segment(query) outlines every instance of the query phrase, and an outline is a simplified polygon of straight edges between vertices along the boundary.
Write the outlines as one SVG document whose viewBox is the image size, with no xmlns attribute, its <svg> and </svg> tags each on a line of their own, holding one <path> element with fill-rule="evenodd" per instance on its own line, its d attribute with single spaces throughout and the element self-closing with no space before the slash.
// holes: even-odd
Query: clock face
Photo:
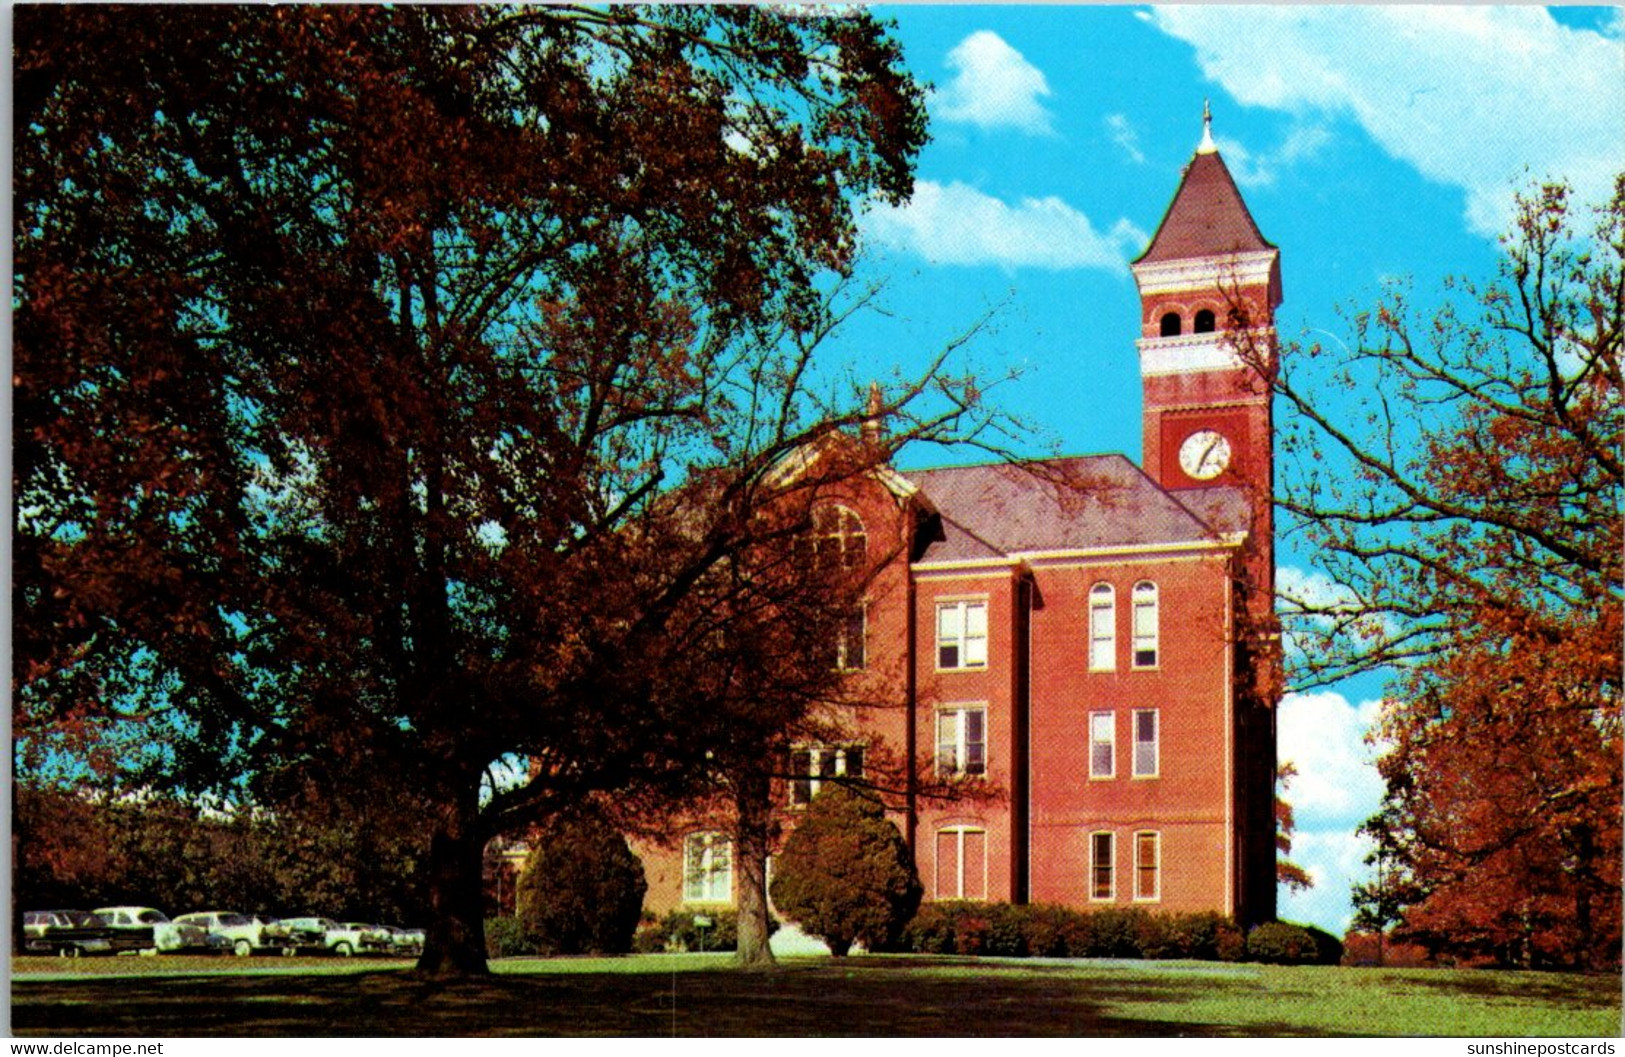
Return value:
<svg viewBox="0 0 1625 1057">
<path fill-rule="evenodd" d="M 1203 429 L 1189 435 L 1181 445 L 1179 451 L 1180 466 L 1188 476 L 1196 480 L 1206 481 L 1218 477 L 1229 465 L 1232 453 L 1229 441 L 1223 434 L 1211 429 Z"/>
</svg>

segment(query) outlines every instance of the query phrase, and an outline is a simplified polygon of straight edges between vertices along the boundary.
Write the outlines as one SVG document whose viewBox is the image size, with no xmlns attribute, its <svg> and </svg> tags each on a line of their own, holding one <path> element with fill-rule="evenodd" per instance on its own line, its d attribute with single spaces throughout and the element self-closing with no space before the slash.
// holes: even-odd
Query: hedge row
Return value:
<svg viewBox="0 0 1625 1057">
<path fill-rule="evenodd" d="M 732 909 L 700 910 L 674 910 L 658 921 L 647 917 L 640 923 L 634 938 L 634 950 L 640 953 L 653 953 L 683 951 L 733 951 L 737 945 L 737 914 Z M 707 919 L 712 923 L 703 929 L 695 924 L 696 915 Z M 779 923 L 769 916 L 769 936 L 778 930 Z"/>
<path fill-rule="evenodd" d="M 1245 933 L 1229 918 L 1214 912 L 1153 913 L 1137 908 L 1111 908 L 1085 912 L 1055 905 L 960 902 L 924 903 L 902 934 L 899 949 L 915 953 L 1027 957 L 1183 959 L 1262 962 L 1276 964 L 1339 964 L 1343 951 L 1341 941 L 1320 929 L 1280 922 L 1262 924 Z M 695 911 L 675 910 L 659 920 L 645 919 L 638 927 L 633 948 L 640 953 L 733 950 L 737 942 L 737 916 L 732 910 L 704 911 L 712 924 L 702 930 L 695 925 Z M 538 954 L 537 946 L 514 918 L 493 918 L 486 921 L 487 948 L 492 958 Z M 770 930 L 776 931 L 779 923 L 770 920 Z"/>
<path fill-rule="evenodd" d="M 1053 905 L 1016 905 L 997 903 L 941 902 L 923 905 L 902 935 L 902 949 L 918 953 L 1026 957 L 1091 957 L 1252 961 L 1286 964 L 1336 964 L 1342 956 L 1341 942 L 1321 930 L 1283 923 L 1266 923 L 1245 934 L 1230 918 L 1214 912 L 1154 914 L 1138 908 L 1112 908 L 1086 912 Z"/>
</svg>

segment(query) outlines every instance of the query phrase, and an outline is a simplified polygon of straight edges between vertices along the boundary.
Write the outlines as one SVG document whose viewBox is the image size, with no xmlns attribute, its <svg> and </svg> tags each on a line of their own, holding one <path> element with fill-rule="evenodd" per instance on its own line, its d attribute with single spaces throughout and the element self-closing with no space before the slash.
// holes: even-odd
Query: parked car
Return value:
<svg viewBox="0 0 1625 1057">
<path fill-rule="evenodd" d="M 267 946 L 279 947 L 285 955 L 293 956 L 303 951 L 325 951 L 325 934 L 320 928 L 312 926 L 302 926 L 297 923 L 300 919 L 285 920 L 258 915 L 250 915 L 250 920 L 261 926 Z"/>
<path fill-rule="evenodd" d="M 351 950 L 359 953 L 382 954 L 394 954 L 394 941 L 388 932 L 379 926 L 362 923 L 348 923 L 340 925 L 340 937 L 354 936 L 355 945 Z"/>
<path fill-rule="evenodd" d="M 420 929 L 407 929 L 390 926 L 380 926 L 380 930 L 389 936 L 392 945 L 389 953 L 414 957 L 421 955 L 425 941 L 424 931 Z"/>
<path fill-rule="evenodd" d="M 75 957 L 90 953 L 110 953 L 113 949 L 113 930 L 92 913 L 80 910 L 54 910 L 50 911 L 26 911 L 23 916 L 22 929 L 22 950 L 28 953 L 53 953 L 65 957 Z"/>
<path fill-rule="evenodd" d="M 345 957 L 361 953 L 383 953 L 391 949 L 393 941 L 372 926 L 354 923 L 342 924 L 324 917 L 285 919 L 284 923 L 310 929 L 320 928 L 324 937 L 323 948 L 331 953 Z"/>
<path fill-rule="evenodd" d="M 231 951 L 239 957 L 246 957 L 258 950 L 280 949 L 273 935 L 267 935 L 267 927 L 249 916 L 237 912 L 215 911 L 205 911 L 180 915 L 174 920 L 178 923 L 203 927 L 209 933 L 225 941 Z"/>
<path fill-rule="evenodd" d="M 329 930 L 335 930 L 339 927 L 330 919 L 322 917 L 303 917 L 299 918 L 284 918 L 278 923 L 285 928 L 298 931 L 301 936 L 314 938 L 313 946 L 324 953 L 330 949 L 327 938 Z"/>
<path fill-rule="evenodd" d="M 139 944 L 141 949 L 153 949 L 159 952 L 210 951 L 222 949 L 229 945 L 223 938 L 211 936 L 208 930 L 198 925 L 174 922 L 161 912 L 153 908 L 125 906 L 99 908 L 93 912 L 118 934 L 130 937 L 129 942 L 133 947 L 135 939 L 145 937 L 147 941 Z"/>
</svg>

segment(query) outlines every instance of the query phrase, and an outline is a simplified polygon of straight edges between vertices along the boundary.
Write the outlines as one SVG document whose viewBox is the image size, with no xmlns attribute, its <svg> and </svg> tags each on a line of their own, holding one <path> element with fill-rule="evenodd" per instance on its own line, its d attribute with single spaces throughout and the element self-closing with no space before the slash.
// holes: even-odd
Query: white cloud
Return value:
<svg viewBox="0 0 1625 1057">
<path fill-rule="evenodd" d="M 1301 832 L 1295 836 L 1292 859 L 1305 867 L 1315 884 L 1307 891 L 1295 892 L 1280 891 L 1277 914 L 1283 920 L 1316 925 L 1340 937 L 1345 933 L 1351 921 L 1353 912 L 1351 890 L 1353 884 L 1366 881 L 1371 870 L 1362 862 L 1372 847 L 1369 839 L 1348 831 Z"/>
<path fill-rule="evenodd" d="M 1353 704 L 1335 690 L 1287 695 L 1280 704 L 1277 719 L 1277 758 L 1293 764 L 1297 773 L 1283 793 L 1293 810 L 1295 823 L 1291 859 L 1306 870 L 1315 883 L 1307 893 L 1281 893 L 1279 913 L 1283 919 L 1312 923 L 1340 935 L 1346 929 L 1351 912 L 1350 885 L 1365 878 L 1363 858 L 1369 849 L 1367 840 L 1357 835 L 1358 826 L 1379 809 L 1384 786 L 1373 764 L 1373 750 L 1364 741 L 1380 714 L 1381 701 L 1369 700 Z"/>
<path fill-rule="evenodd" d="M 1370 700 L 1352 705 L 1343 695 L 1332 691 L 1288 694 L 1281 702 L 1277 717 L 1277 759 L 1291 762 L 1298 772 L 1285 791 L 1300 824 L 1308 828 L 1345 825 L 1351 831 L 1375 812 L 1382 795 L 1382 782 L 1372 762 L 1372 750 L 1363 740 L 1380 714 L 1381 701 Z"/>
<path fill-rule="evenodd" d="M 948 53 L 947 63 L 957 74 L 947 86 L 933 95 L 931 109 L 942 120 L 970 123 L 982 128 L 1013 127 L 1033 134 L 1052 134 L 1051 116 L 1039 101 L 1052 94 L 1043 72 L 1029 62 L 1016 50 L 991 30 L 973 32 Z"/>
<path fill-rule="evenodd" d="M 1465 190 L 1468 226 L 1484 235 L 1502 232 L 1510 215 L 1512 193 L 1533 178 L 1563 177 L 1572 181 L 1586 201 L 1602 201 L 1625 148 L 1625 71 L 1618 40 L 1598 32 L 1561 26 L 1542 8 L 1525 6 L 1176 6 L 1155 7 L 1148 19 L 1164 32 L 1195 45 L 1202 71 L 1240 102 L 1303 116 L 1344 113 L 1357 121 L 1383 150 L 1433 180 Z"/>
<path fill-rule="evenodd" d="M 1281 616 L 1283 644 L 1289 661 L 1294 665 L 1304 660 L 1306 654 L 1333 655 L 1348 649 L 1372 650 L 1381 641 L 1395 638 L 1402 630 L 1398 621 L 1389 614 L 1367 612 L 1353 589 L 1336 581 L 1320 570 L 1306 570 L 1290 566 L 1280 566 L 1277 570 L 1277 612 Z"/>
<path fill-rule="evenodd" d="M 912 199 L 900 207 L 875 206 L 862 221 L 865 234 L 877 244 L 914 253 L 938 265 L 997 265 L 1005 268 L 1034 267 L 1050 269 L 1093 268 L 1124 272 L 1128 255 L 1146 241 L 1146 235 L 1126 220 L 1119 220 L 1107 234 L 1096 230 L 1089 218 L 1057 197 L 1027 198 L 1012 205 L 959 182 L 945 184 L 917 180 Z"/>
<path fill-rule="evenodd" d="M 1139 146 L 1137 132 L 1125 114 L 1116 113 L 1107 116 L 1105 122 L 1113 140 L 1134 163 L 1141 164 L 1145 162 L 1145 157 Z"/>
<path fill-rule="evenodd" d="M 1279 169 L 1315 155 L 1330 139 L 1330 132 L 1321 124 L 1299 124 L 1292 128 L 1279 146 L 1266 153 L 1254 153 L 1238 141 L 1222 136 L 1215 136 L 1216 142 L 1235 180 L 1244 187 L 1256 187 L 1274 185 Z"/>
</svg>

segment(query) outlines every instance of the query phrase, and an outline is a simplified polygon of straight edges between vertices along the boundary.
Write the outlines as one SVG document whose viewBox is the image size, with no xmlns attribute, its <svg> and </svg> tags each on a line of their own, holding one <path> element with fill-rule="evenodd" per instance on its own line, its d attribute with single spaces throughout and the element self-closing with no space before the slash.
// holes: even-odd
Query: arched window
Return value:
<svg viewBox="0 0 1625 1057">
<path fill-rule="evenodd" d="M 1159 635 L 1158 590 L 1156 584 L 1148 581 L 1142 581 L 1135 585 L 1132 592 L 1132 604 L 1133 668 L 1153 668 L 1158 666 Z"/>
<path fill-rule="evenodd" d="M 1160 332 L 1163 337 L 1180 335 L 1182 329 L 1181 318 L 1178 313 L 1171 312 L 1162 316 L 1160 323 Z"/>
<path fill-rule="evenodd" d="M 1091 590 L 1089 596 L 1089 669 L 1093 671 L 1110 671 L 1115 669 L 1115 592 L 1111 585 L 1099 582 Z"/>
<path fill-rule="evenodd" d="M 1202 309 L 1196 312 L 1194 319 L 1194 333 L 1210 333 L 1215 331 L 1215 313 L 1209 309 Z"/>
<path fill-rule="evenodd" d="M 816 568 L 861 568 L 866 561 L 866 533 L 863 523 L 856 513 L 844 506 L 832 504 L 818 507 L 813 512 L 812 546 Z"/>
</svg>

